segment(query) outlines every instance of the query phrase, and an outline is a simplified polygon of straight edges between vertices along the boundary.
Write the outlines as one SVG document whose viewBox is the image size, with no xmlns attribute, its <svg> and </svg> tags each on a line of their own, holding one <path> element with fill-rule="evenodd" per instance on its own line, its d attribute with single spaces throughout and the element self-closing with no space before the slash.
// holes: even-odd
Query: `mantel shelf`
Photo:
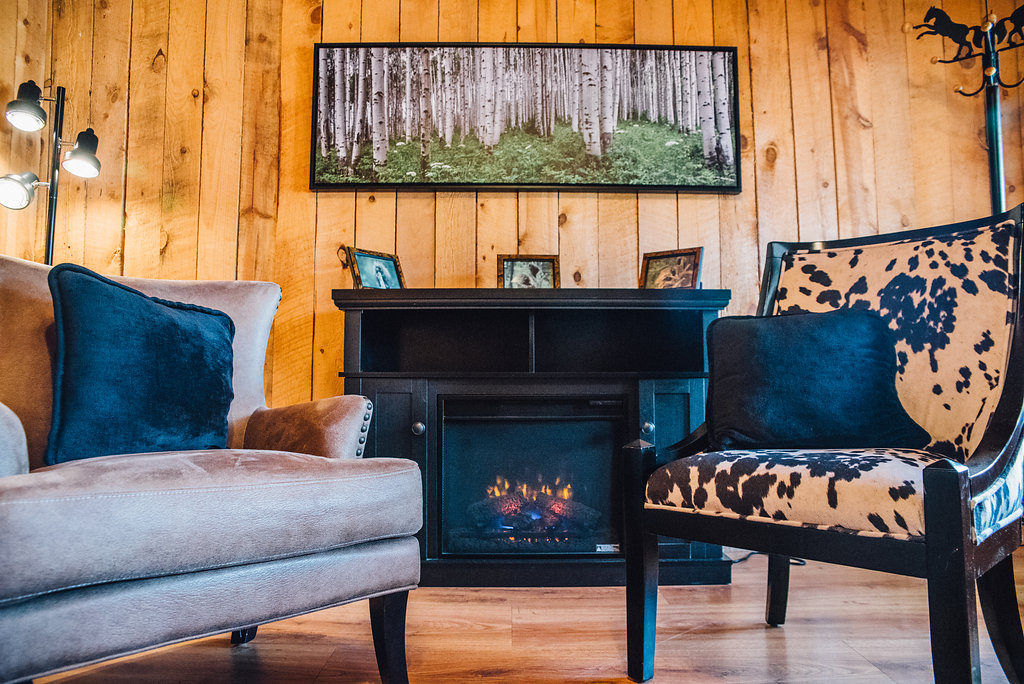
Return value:
<svg viewBox="0 0 1024 684">
<path fill-rule="evenodd" d="M 481 288 L 410 288 L 398 290 L 362 289 L 332 291 L 334 302 L 340 310 L 398 309 L 403 308 L 430 309 L 470 308 L 475 309 L 559 309 L 570 308 L 621 309 L 666 309 L 681 308 L 719 311 L 729 304 L 731 294 L 730 290 L 710 289 L 657 289 L 599 288 L 518 289 Z"/>
</svg>

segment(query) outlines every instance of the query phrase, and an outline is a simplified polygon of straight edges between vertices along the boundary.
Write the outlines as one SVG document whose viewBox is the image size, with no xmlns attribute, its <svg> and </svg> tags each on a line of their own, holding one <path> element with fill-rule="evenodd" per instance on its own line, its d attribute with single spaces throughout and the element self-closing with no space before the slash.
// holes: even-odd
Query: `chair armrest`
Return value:
<svg viewBox="0 0 1024 684">
<path fill-rule="evenodd" d="M 665 448 L 658 458 L 658 464 L 663 465 L 669 462 L 693 455 L 706 450 L 709 444 L 709 437 L 706 423 L 703 423 L 688 435 L 678 442 Z"/>
<path fill-rule="evenodd" d="M 29 469 L 29 460 L 25 433 L 19 417 L 8 407 L 0 402 L 0 476 L 14 475 L 27 473 Z"/>
<path fill-rule="evenodd" d="M 245 432 L 244 448 L 287 451 L 310 454 L 330 458 L 353 458 L 362 456 L 372 413 L 372 403 L 365 397 L 357 395 L 344 395 L 290 406 L 257 410 L 248 421 Z"/>
</svg>

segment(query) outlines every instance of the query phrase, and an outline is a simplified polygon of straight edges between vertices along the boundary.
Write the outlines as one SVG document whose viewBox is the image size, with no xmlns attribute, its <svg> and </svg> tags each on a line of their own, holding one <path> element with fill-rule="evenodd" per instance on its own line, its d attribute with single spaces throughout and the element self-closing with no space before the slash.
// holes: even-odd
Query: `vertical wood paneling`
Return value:
<svg viewBox="0 0 1024 684">
<path fill-rule="evenodd" d="M 49 33 L 51 29 L 50 1 L 44 0 L 17 0 L 17 14 L 15 30 L 14 94 L 20 83 L 33 79 L 43 90 L 43 96 L 53 96 L 49 84 Z M 42 261 L 45 238 L 46 191 L 40 187 L 37 197 L 43 199 L 20 211 L 8 212 L 8 229 L 16 234 L 6 241 L 13 246 L 15 256 Z M 49 147 L 46 141 L 49 129 L 45 128 L 37 133 L 29 133 L 17 130 L 11 131 L 10 168 L 18 172 L 33 171 L 43 180 L 47 175 Z"/>
<path fill-rule="evenodd" d="M 242 279 L 272 280 L 274 264 L 274 229 L 277 220 L 280 135 L 280 48 L 281 22 L 280 3 L 275 0 L 248 0 L 244 86 L 244 100 L 239 203 L 239 228 L 237 278 Z"/>
<path fill-rule="evenodd" d="M 352 244 L 355 236 L 355 193 L 333 193 L 318 198 L 315 245 L 314 310 L 311 397 L 315 400 L 344 393 L 343 381 L 338 375 L 343 369 L 344 315 L 334 304 L 330 290 L 352 288 L 351 270 L 342 267 L 341 248 L 342 244 Z"/>
<path fill-rule="evenodd" d="M 65 86 L 68 96 L 66 103 L 63 126 L 63 140 L 73 141 L 78 132 L 89 126 L 89 101 L 87 94 L 91 86 L 93 31 L 93 5 L 91 1 L 59 4 L 52 9 L 52 45 L 66 46 L 64 50 L 51 50 L 51 80 L 54 86 Z M 61 172 L 59 176 L 59 195 L 55 216 L 54 263 L 69 262 L 80 263 L 84 262 L 86 211 L 85 193 L 86 181 L 71 174 Z M 40 198 L 44 197 L 44 189 L 40 188 Z"/>
<path fill-rule="evenodd" d="M 107 274 L 120 274 L 123 269 L 122 261 L 126 144 L 128 117 L 128 90 L 131 25 L 131 9 L 129 3 L 96 3 L 94 14 L 93 62 L 89 121 L 100 141 L 97 154 L 102 166 L 100 176 L 86 183 L 86 222 L 83 228 L 85 236 L 84 265 Z M 223 188 L 228 202 L 238 203 L 238 185 Z M 229 248 L 234 252 L 238 234 L 233 233 Z M 102 47 L 98 50 L 95 36 L 102 36 Z M 233 227 L 237 222 L 237 216 L 226 218 Z M 223 276 L 229 279 L 235 277 L 233 270 Z M 245 17 L 240 17 L 244 35 Z M 81 93 L 74 93 L 73 98 L 83 97 Z M 236 58 L 241 64 L 242 54 Z M 214 168 L 211 173 L 220 173 Z"/>
<path fill-rule="evenodd" d="M 953 64 L 940 64 L 935 67 L 941 70 L 946 83 L 947 105 L 953 124 L 949 137 L 953 178 L 955 187 L 988 187 L 987 146 L 984 119 L 984 94 L 968 98 L 953 91 L 961 85 L 968 91 L 974 90 L 980 83 L 981 58 L 977 58 Z M 984 216 L 992 211 L 989 193 L 957 193 L 953 197 L 953 220 L 964 220 Z M 954 21 L 971 25 L 978 25 L 984 22 L 986 13 L 983 0 L 960 0 L 956 7 L 949 10 Z M 953 58 L 957 48 L 948 41 L 944 41 L 945 58 Z"/>
<path fill-rule="evenodd" d="M 939 223 L 986 213 L 988 194 L 981 99 L 953 94 L 954 85 L 979 86 L 979 64 L 934 64 L 952 48 L 934 35 L 918 41 L 910 26 L 921 22 L 931 0 L 864 3 L 856 0 L 574 0 L 154 0 L 133 3 L 12 0 L 0 6 L 0 100 L 12 99 L 18 83 L 32 77 L 49 93 L 50 82 L 68 88 L 65 140 L 90 124 L 100 136 L 101 177 L 84 184 L 62 176 L 56 255 L 110 273 L 148 276 L 257 278 L 278 281 L 285 290 L 268 357 L 268 384 L 274 405 L 339 393 L 343 318 L 330 301 L 330 289 L 351 285 L 336 251 L 342 243 L 399 254 L 410 287 L 492 287 L 496 277 L 496 253 L 559 253 L 564 287 L 634 286 L 643 252 L 703 245 L 702 284 L 733 290 L 733 313 L 753 310 L 764 243 L 777 238 L 819 239 Z M 520 192 L 385 192 L 312 193 L 307 189 L 313 42 L 319 41 L 599 42 L 737 46 L 743 193 L 737 195 Z M 0 252 L 41 260 L 45 201 L 43 190 L 28 211 L 0 213 Z M 1020 90 L 1004 92 L 1004 149 L 1010 205 L 1024 197 Z M 47 132 L 26 135 L 0 126 L 0 172 L 32 170 L 45 177 Z M 1006 0 L 946 0 L 940 5 L 957 22 L 977 24 L 989 8 L 1004 17 L 1020 3 Z M 1001 54 L 1004 81 L 1016 81 L 1020 57 L 1012 51 Z"/>
<path fill-rule="evenodd" d="M 829 81 L 828 38 L 824 5 L 818 0 L 789 0 L 786 4 L 789 39 L 789 60 L 792 102 L 792 127 L 795 168 L 795 182 L 800 240 L 825 240 L 838 238 L 838 225 L 831 101 Z M 883 3 L 889 8 L 894 3 Z M 899 40 L 898 48 L 904 47 Z"/>
<path fill-rule="evenodd" d="M 627 44 L 634 42 L 634 2 L 630 0 L 596 0 L 595 11 L 596 24 L 595 29 L 595 41 L 600 43 Z M 642 5 L 644 0 L 638 0 Z"/>
<path fill-rule="evenodd" d="M 236 271 L 238 229 L 239 187 L 241 167 L 240 147 L 224 144 L 224 140 L 240 140 L 242 132 L 243 85 L 246 0 L 225 0 L 208 6 L 202 115 L 202 165 L 199 204 L 197 277 L 201 279 L 232 279 Z"/>
<path fill-rule="evenodd" d="M 877 195 L 876 196 L 879 232 L 889 232 L 912 226 L 915 222 L 913 206 L 914 190 L 913 159 L 910 146 L 904 143 L 912 136 L 912 122 L 909 108 L 910 96 L 907 78 L 907 57 L 903 37 L 903 8 L 900 2 L 866 4 L 872 99 L 873 103 L 884 103 L 884 110 L 875 109 L 874 119 L 884 121 L 883 125 L 873 125 Z"/>
<path fill-rule="evenodd" d="M 637 280 L 638 268 L 638 215 L 637 198 L 636 194 L 614 193 L 600 193 L 598 197 L 598 272 L 597 285 L 601 287 L 632 287 Z"/>
<path fill-rule="evenodd" d="M 870 83 L 870 74 L 864 3 L 857 0 L 827 0 L 826 7 L 830 41 L 830 71 L 833 81 L 832 93 L 836 154 L 836 176 L 840 235 L 844 237 L 875 234 L 878 230 L 875 175 L 874 142 L 872 129 L 874 125 Z M 879 121 L 884 120 L 884 105 L 879 103 Z"/>
<path fill-rule="evenodd" d="M 404 42 L 430 42 L 437 41 L 439 23 L 438 10 L 438 0 L 401 0 L 400 6 L 399 39 Z"/>
<path fill-rule="evenodd" d="M 482 42 L 515 42 L 517 35 L 517 8 L 516 4 L 507 0 L 479 0 L 478 8 L 478 39 Z"/>
<path fill-rule="evenodd" d="M 17 59 L 17 45 L 18 3 L 14 2 L 0 3 L 0 102 L 6 102 L 15 98 L 19 82 L 15 80 L 15 66 Z M 18 235 L 16 212 L 2 211 L 0 215 L 0 252 L 11 255 L 16 254 L 16 239 Z M 0 159 L 11 159 L 12 126 L 0 126 Z"/>
<path fill-rule="evenodd" d="M 497 282 L 497 263 L 496 258 L 498 254 L 517 254 L 518 242 L 517 227 L 518 223 L 516 194 L 512 193 L 492 192 L 479 192 L 477 196 L 477 213 L 476 217 L 477 231 L 476 243 L 477 253 L 476 276 L 475 287 L 495 287 Z"/>
<path fill-rule="evenodd" d="M 719 197 L 719 218 L 721 287 L 732 289 L 732 298 L 727 311 L 734 314 L 750 314 L 755 310 L 758 295 L 760 254 L 758 250 L 758 208 L 754 169 L 755 134 L 751 106 L 751 76 L 745 0 L 714 0 L 715 26 L 714 44 L 737 46 L 741 169 L 742 192 L 737 195 Z M 680 242 L 682 246 L 687 246 L 681 235 Z"/>
<path fill-rule="evenodd" d="M 439 6 L 438 39 L 443 41 L 468 42 L 476 40 L 478 29 L 478 11 L 477 0 L 439 0 Z"/>
<path fill-rule="evenodd" d="M 1003 121 L 1004 143 L 1003 147 L 1006 183 L 1006 207 L 1013 207 L 1024 201 L 1024 160 L 1021 155 L 1024 151 L 1024 141 L 1022 141 L 1021 99 L 1024 95 L 1024 88 L 1009 89 L 1002 92 L 1001 105 L 1004 117 Z M 1016 83 L 1022 78 L 1022 56 L 1019 50 L 1011 50 L 1000 53 L 1000 69 L 1003 82 Z M 1020 3 L 1015 0 L 989 0 L 987 7 L 990 13 L 994 13 L 997 19 L 1008 16 Z"/>
<path fill-rule="evenodd" d="M 196 277 L 198 252 L 199 185 L 202 141 L 203 60 L 204 41 L 195 38 L 206 34 L 206 0 L 171 0 L 170 11 L 175 20 L 169 21 L 164 139 L 163 185 L 162 193 L 160 277 L 190 280 Z"/>
<path fill-rule="evenodd" d="M 702 246 L 701 276 L 703 287 L 717 287 L 721 284 L 720 265 L 719 200 L 717 196 L 681 193 L 674 200 L 678 221 L 675 247 L 682 248 Z M 714 33 L 714 12 L 711 0 L 673 0 L 671 24 L 672 30 L 672 42 L 677 45 L 716 45 Z M 644 206 L 644 195 L 641 195 L 640 230 L 641 253 L 671 249 L 668 237 L 653 239 L 657 234 L 645 237 L 645 232 L 649 230 L 643 216 L 648 214 Z M 638 41 L 647 42 L 647 32 L 651 30 L 646 23 L 638 27 Z M 739 71 L 744 68 L 745 63 L 741 61 L 737 65 Z"/>
<path fill-rule="evenodd" d="M 556 18 L 556 0 L 518 0 L 517 6 L 518 18 L 518 42 L 539 42 L 544 43 L 553 42 L 557 39 Z"/>
<path fill-rule="evenodd" d="M 945 140 L 951 132 L 944 75 L 937 72 L 949 66 L 935 64 L 932 58 L 943 58 L 943 48 L 938 37 L 930 36 L 917 40 L 919 30 L 908 29 L 906 36 L 909 90 L 910 94 L 910 114 L 915 130 L 922 133 L 912 137 L 910 143 L 913 157 L 915 204 L 918 226 L 946 223 L 953 214 L 953 183 L 950 148 L 949 144 L 936 144 L 936 138 Z M 929 7 L 934 4 L 933 0 L 904 0 L 905 23 L 911 26 L 921 23 Z M 952 7 L 947 7 L 946 12 L 954 11 Z"/>
<path fill-rule="evenodd" d="M 344 393 L 344 381 L 338 374 L 343 370 L 344 314 L 334 305 L 331 290 L 349 288 L 353 286 L 351 271 L 343 266 L 342 245 L 353 245 L 355 238 L 356 192 L 332 192 L 318 194 L 315 241 L 314 312 L 312 350 L 312 399 L 319 399 Z M 360 31 L 360 0 L 323 0 L 321 38 L 325 42 L 358 42 Z"/>
<path fill-rule="evenodd" d="M 416 24 L 422 21 L 433 28 L 433 36 L 437 34 L 437 3 L 422 3 L 426 8 L 413 4 L 406 8 L 406 15 L 402 15 L 402 4 L 397 0 L 384 0 L 369 2 L 363 1 L 361 9 L 361 40 L 367 42 L 391 42 L 403 39 L 402 22 L 413 37 L 421 32 Z M 357 192 L 356 203 L 356 227 L 355 242 L 358 247 L 389 253 L 396 253 L 396 207 L 399 199 L 394 191 Z M 424 199 L 403 196 L 401 202 L 418 202 Z M 431 16 L 420 16 L 410 12 L 410 8 L 418 9 Z"/>
<path fill-rule="evenodd" d="M 716 42 L 714 30 L 715 16 L 712 0 L 672 0 L 673 17 L 672 21 L 675 45 L 684 45 L 707 46 L 714 45 L 730 45 L 721 41 Z"/>
<path fill-rule="evenodd" d="M 752 79 L 752 104 L 756 134 L 755 157 L 755 170 L 758 198 L 758 252 L 764 255 L 768 241 L 797 239 L 796 177 L 794 155 L 794 131 L 788 54 L 789 50 L 785 4 L 772 0 L 748 0 L 748 16 L 750 39 L 750 67 L 752 73 L 774 73 L 773 79 Z"/>
<path fill-rule="evenodd" d="M 281 136 L 279 198 L 279 219 L 275 234 L 275 281 L 281 284 L 283 295 L 274 326 L 273 367 L 273 405 L 283 405 L 311 400 L 312 350 L 314 300 L 315 230 L 317 215 L 316 196 L 308 190 L 308 170 L 311 128 L 312 78 L 308 77 L 313 60 L 313 45 L 321 36 L 322 6 L 320 0 L 297 0 L 283 5 L 281 42 L 282 66 L 281 95 Z"/>
<path fill-rule="evenodd" d="M 599 255 L 597 238 L 598 212 L 597 195 L 589 193 L 559 193 L 559 234 L 560 278 L 562 287 L 599 287 Z"/>
<path fill-rule="evenodd" d="M 558 232 L 559 216 L 558 192 L 534 192 L 519 192 L 518 199 L 518 237 L 519 253 L 536 254 L 557 254 L 559 250 Z"/>
<path fill-rule="evenodd" d="M 133 4 L 131 57 L 129 67 L 129 118 L 127 148 L 127 165 L 124 252 L 124 275 L 136 276 L 159 275 L 163 246 L 161 238 L 162 226 L 163 176 L 169 19 L 170 0 Z"/>
<path fill-rule="evenodd" d="M 430 192 L 403 192 L 396 199 L 396 230 L 395 251 L 399 256 L 404 278 L 408 287 L 434 287 L 435 211 L 435 194 Z"/>
<path fill-rule="evenodd" d="M 474 287 L 476 283 L 477 248 L 476 243 L 476 194 L 465 192 L 438 192 L 436 196 L 435 225 L 435 286 L 441 288 L 464 288 Z"/>
</svg>

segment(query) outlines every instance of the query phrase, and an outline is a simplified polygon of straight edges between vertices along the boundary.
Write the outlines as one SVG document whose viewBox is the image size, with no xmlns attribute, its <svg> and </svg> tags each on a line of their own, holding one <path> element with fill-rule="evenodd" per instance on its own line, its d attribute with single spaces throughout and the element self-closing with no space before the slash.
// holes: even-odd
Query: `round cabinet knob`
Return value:
<svg viewBox="0 0 1024 684">
<path fill-rule="evenodd" d="M 654 423 L 647 421 L 642 424 L 641 430 L 644 434 L 648 435 L 652 434 L 655 428 Z"/>
<path fill-rule="evenodd" d="M 423 434 L 426 430 L 426 425 L 422 422 L 418 421 L 413 423 L 411 427 L 411 431 L 414 435 L 418 436 Z"/>
</svg>

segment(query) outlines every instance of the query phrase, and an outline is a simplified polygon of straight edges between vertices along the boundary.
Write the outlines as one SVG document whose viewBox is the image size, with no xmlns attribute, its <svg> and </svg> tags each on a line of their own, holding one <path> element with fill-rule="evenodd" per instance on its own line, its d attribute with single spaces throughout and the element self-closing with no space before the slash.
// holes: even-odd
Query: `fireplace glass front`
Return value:
<svg viewBox="0 0 1024 684">
<path fill-rule="evenodd" d="M 625 397 L 604 395 L 580 397 L 440 397 L 440 458 L 439 536 L 442 556 L 459 557 L 526 555 L 585 555 L 618 554 L 620 541 L 616 454 L 625 440 L 627 407 Z"/>
</svg>

